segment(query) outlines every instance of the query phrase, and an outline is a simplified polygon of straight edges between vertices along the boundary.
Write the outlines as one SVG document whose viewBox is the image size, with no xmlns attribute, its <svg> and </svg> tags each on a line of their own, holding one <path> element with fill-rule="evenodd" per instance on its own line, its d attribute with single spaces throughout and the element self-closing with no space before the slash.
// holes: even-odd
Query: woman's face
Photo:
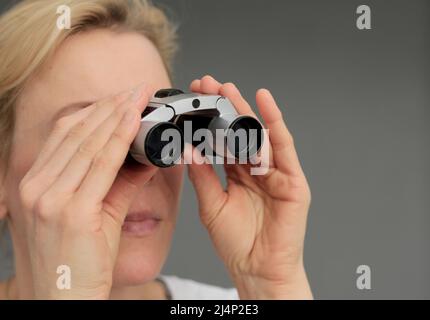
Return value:
<svg viewBox="0 0 430 320">
<path fill-rule="evenodd" d="M 73 36 L 64 43 L 40 73 L 29 82 L 19 99 L 16 111 L 16 123 L 11 161 L 6 182 L 7 204 L 10 218 L 15 251 L 22 262 L 29 253 L 26 246 L 24 221 L 18 194 L 18 187 L 22 178 L 31 167 L 48 136 L 53 125 L 58 117 L 71 113 L 91 103 L 116 93 L 133 88 L 144 82 L 156 89 L 172 87 L 168 75 L 158 52 L 151 42 L 143 36 L 132 33 L 116 33 L 106 30 L 96 30 Z M 183 165 L 158 171 L 144 187 L 132 203 L 129 213 L 152 211 L 161 216 L 163 220 L 148 233 L 141 225 L 131 223 L 123 229 L 117 263 L 114 274 L 114 285 L 141 284 L 154 278 L 160 272 L 168 252 L 176 220 L 182 183 Z M 120 170 L 131 170 L 126 165 Z"/>
</svg>

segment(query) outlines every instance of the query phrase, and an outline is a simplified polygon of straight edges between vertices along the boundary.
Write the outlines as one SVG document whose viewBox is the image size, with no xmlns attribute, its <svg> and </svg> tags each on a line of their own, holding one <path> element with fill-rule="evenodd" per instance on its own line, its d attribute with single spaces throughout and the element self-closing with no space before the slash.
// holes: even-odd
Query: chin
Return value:
<svg viewBox="0 0 430 320">
<path fill-rule="evenodd" d="M 141 285 L 153 280 L 159 275 L 167 257 L 170 247 L 171 240 L 173 232 L 166 225 L 162 225 L 163 221 L 157 230 L 151 234 L 145 236 L 129 234 L 123 231 L 113 277 L 113 286 L 117 287 L 126 286 L 134 286 Z"/>
</svg>

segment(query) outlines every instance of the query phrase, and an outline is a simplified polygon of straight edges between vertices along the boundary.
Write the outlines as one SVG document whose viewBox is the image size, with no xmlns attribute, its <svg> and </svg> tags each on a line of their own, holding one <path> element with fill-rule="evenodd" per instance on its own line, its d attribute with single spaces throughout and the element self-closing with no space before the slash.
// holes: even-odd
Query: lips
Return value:
<svg viewBox="0 0 430 320">
<path fill-rule="evenodd" d="M 140 237 L 147 236 L 153 233 L 157 228 L 162 220 L 160 216 L 159 216 L 153 212 L 144 211 L 142 212 L 134 212 L 127 215 L 122 227 L 122 231 L 128 235 L 133 236 Z"/>
</svg>

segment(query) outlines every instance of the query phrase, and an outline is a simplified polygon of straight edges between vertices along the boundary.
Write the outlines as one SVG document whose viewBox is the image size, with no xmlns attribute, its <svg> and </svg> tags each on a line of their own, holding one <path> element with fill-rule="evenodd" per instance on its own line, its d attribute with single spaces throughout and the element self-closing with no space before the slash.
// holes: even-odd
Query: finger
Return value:
<svg viewBox="0 0 430 320">
<path fill-rule="evenodd" d="M 98 103 L 95 103 L 76 112 L 70 115 L 65 116 L 56 121 L 50 135 L 31 168 L 27 173 L 26 177 L 31 177 L 40 171 L 42 167 L 44 167 L 55 151 L 67 135 L 71 128 L 85 119 L 91 114 L 92 114 L 97 107 L 106 103 L 111 103 L 114 101 L 121 103 L 125 101 L 129 97 L 130 91 L 126 91 L 102 100 Z"/>
<path fill-rule="evenodd" d="M 209 75 L 206 75 L 201 79 L 200 84 L 200 92 L 206 94 L 211 94 L 215 95 L 219 94 L 219 91 L 222 85 L 222 84 Z"/>
<path fill-rule="evenodd" d="M 58 146 L 64 139 L 68 131 L 79 122 L 87 118 L 89 114 L 93 112 L 96 106 L 92 105 L 88 107 L 78 111 L 71 115 L 61 118 L 55 125 L 51 133 L 38 155 L 31 168 L 27 172 L 24 179 L 28 179 L 34 176 L 47 163 Z"/>
<path fill-rule="evenodd" d="M 255 113 L 252 110 L 252 109 L 248 103 L 242 96 L 240 92 L 237 88 L 233 83 L 225 83 L 220 89 L 220 94 L 228 98 L 234 106 L 238 113 L 242 115 L 246 115 L 256 117 Z"/>
<path fill-rule="evenodd" d="M 190 85 L 190 91 L 193 92 L 197 93 L 200 92 L 201 81 L 200 79 L 196 79 L 192 81 Z"/>
<path fill-rule="evenodd" d="M 261 89 L 257 91 L 256 100 L 259 111 L 269 132 L 269 138 L 273 152 L 273 157 L 275 165 L 280 170 L 290 174 L 301 174 L 302 172 L 297 153 L 294 145 L 293 138 L 286 125 L 283 119 L 282 114 L 273 97 L 269 91 L 265 89 Z"/>
<path fill-rule="evenodd" d="M 148 97 L 154 97 L 157 91 L 161 89 L 160 87 L 157 87 L 153 85 L 150 83 L 145 83 L 145 86 L 143 86 L 145 92 L 147 93 Z"/>
<path fill-rule="evenodd" d="M 95 156 L 108 142 L 113 133 L 119 125 L 125 113 L 131 109 L 136 109 L 135 101 L 127 100 L 112 113 L 109 118 L 98 127 L 83 143 L 54 183 L 50 187 L 57 195 L 72 194 L 76 191 L 87 173 Z M 145 95 L 144 101 L 138 104 L 137 111 L 142 113 L 149 99 Z"/>
<path fill-rule="evenodd" d="M 199 204 L 199 210 L 202 221 L 206 224 L 210 223 L 225 203 L 227 195 L 212 165 L 204 162 L 205 159 L 201 155 L 199 150 L 187 144 L 184 151 L 184 157 L 188 166 L 188 174 L 190 181 L 191 181 L 196 192 Z"/>
<path fill-rule="evenodd" d="M 84 208 L 90 198 L 92 203 L 102 203 L 111 188 L 126 157 L 131 144 L 138 131 L 140 124 L 140 112 L 131 107 L 127 112 L 105 146 L 97 155 L 94 159 L 88 172 L 74 196 L 77 203 L 81 203 Z M 126 213 L 125 210 L 128 204 L 121 204 L 121 210 L 113 210 L 109 212 L 112 215 L 121 222 Z"/>
<path fill-rule="evenodd" d="M 84 127 L 84 124 L 88 124 L 95 116 L 100 114 L 100 105 L 106 105 L 116 103 L 118 103 L 128 97 L 129 93 L 124 93 L 105 103 L 99 102 L 94 104 L 82 111 L 82 113 L 65 117 L 59 120 L 56 124 L 48 140 L 46 147 L 41 153 L 40 159 L 37 159 L 31 170 L 34 175 L 39 174 L 42 169 L 48 165 L 54 162 L 53 158 L 54 154 L 58 154 L 57 150 L 61 145 L 65 141 L 71 140 L 71 135 L 77 135 L 80 127 Z M 108 110 L 105 108 L 104 116 L 109 116 Z M 98 123 L 93 123 L 94 127 Z M 87 130 L 91 128 L 87 125 Z M 98 120 L 103 121 L 103 118 Z"/>
<path fill-rule="evenodd" d="M 95 131 L 118 107 L 122 97 L 117 96 L 112 99 L 105 102 L 106 103 L 97 102 L 97 106 L 91 114 L 87 118 L 82 120 L 70 129 L 63 140 L 47 162 L 37 175 L 38 179 L 41 183 L 40 188 L 44 187 L 45 188 L 50 186 L 55 181 L 77 151 L 85 153 L 85 149 L 81 148 L 83 141 Z M 139 95 L 136 104 L 143 103 L 144 95 Z M 129 92 L 129 98 L 134 97 L 133 93 Z M 142 89 L 139 93 L 143 93 Z"/>
</svg>

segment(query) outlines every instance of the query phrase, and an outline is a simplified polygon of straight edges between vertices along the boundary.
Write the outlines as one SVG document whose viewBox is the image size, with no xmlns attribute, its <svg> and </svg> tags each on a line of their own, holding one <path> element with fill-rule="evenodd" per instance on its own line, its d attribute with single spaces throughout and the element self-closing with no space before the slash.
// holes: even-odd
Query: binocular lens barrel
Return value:
<svg viewBox="0 0 430 320">
<path fill-rule="evenodd" d="M 169 167 L 174 165 L 176 161 L 180 159 L 184 150 L 183 137 L 182 131 L 179 127 L 172 123 L 166 122 L 155 124 L 148 132 L 145 141 L 145 152 L 148 160 L 158 167 Z"/>
<path fill-rule="evenodd" d="M 170 167 L 176 164 L 176 163 L 181 157 L 184 150 L 184 146 L 183 141 L 184 139 L 182 130 L 178 126 L 173 123 L 167 122 L 142 122 L 141 127 L 130 150 L 130 155 L 137 161 L 143 164 L 152 165 L 163 168 Z"/>
<path fill-rule="evenodd" d="M 229 115 L 225 117 L 215 117 L 211 120 L 204 122 L 198 117 L 186 117 L 187 121 L 191 121 L 192 126 L 194 120 L 196 128 L 206 127 L 212 135 L 211 142 L 207 141 L 212 151 L 221 156 L 231 158 L 235 158 L 241 161 L 249 159 L 258 153 L 263 143 L 263 128 L 259 121 L 252 117 L 246 116 Z M 184 131 L 181 129 L 185 126 L 182 120 L 175 123 L 169 122 L 148 122 L 142 121 L 140 130 L 130 150 L 131 156 L 137 161 L 143 164 L 152 165 L 163 168 L 174 166 L 181 158 L 184 148 L 185 142 Z"/>
<path fill-rule="evenodd" d="M 260 149 L 262 145 L 263 139 L 263 128 L 259 121 L 252 117 L 248 116 L 239 116 L 231 123 L 228 129 L 226 138 L 227 142 L 227 147 L 230 153 L 237 159 L 248 159 L 252 157 L 257 154 Z"/>
</svg>

